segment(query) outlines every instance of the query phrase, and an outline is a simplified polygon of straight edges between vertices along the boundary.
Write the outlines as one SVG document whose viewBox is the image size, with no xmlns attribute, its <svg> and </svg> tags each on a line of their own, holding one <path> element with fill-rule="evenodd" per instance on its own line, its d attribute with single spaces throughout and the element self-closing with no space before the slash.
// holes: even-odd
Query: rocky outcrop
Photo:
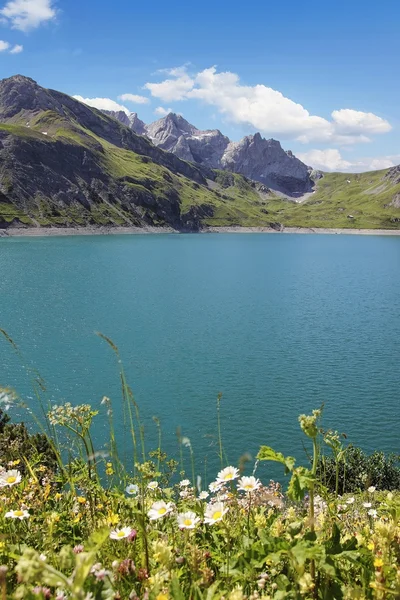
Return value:
<svg viewBox="0 0 400 600">
<path fill-rule="evenodd" d="M 176 155 L 181 159 L 214 168 L 223 169 L 239 173 L 250 179 L 261 182 L 272 189 L 294 197 L 299 196 L 312 190 L 316 174 L 289 151 L 285 152 L 278 141 L 271 139 L 263 139 L 259 133 L 244 137 L 240 142 L 232 142 L 218 130 L 199 130 L 181 116 L 170 112 L 166 117 L 144 126 L 144 134 L 157 146 Z M 114 117 L 126 123 L 129 117 L 124 113 L 116 113 Z M 136 126 L 135 131 L 140 133 Z"/>
<path fill-rule="evenodd" d="M 221 158 L 225 150 L 229 143 L 229 139 L 218 130 L 209 130 L 205 131 L 199 130 L 188 122 L 182 116 L 171 113 L 165 117 L 147 126 L 146 127 L 146 135 L 156 145 L 166 150 L 175 154 L 181 158 L 187 160 L 213 168 L 221 168 Z"/>
<path fill-rule="evenodd" d="M 267 141 L 257 132 L 255 135 L 247 136 L 239 142 L 230 142 L 221 160 L 222 167 L 227 170 L 243 174 L 250 179 L 261 182 L 270 188 L 294 196 L 299 195 L 312 190 L 313 184 L 310 178 L 309 168 L 290 152 L 285 152 L 278 141 L 271 139 Z"/>
<path fill-rule="evenodd" d="M 103 110 L 102 112 L 107 115 L 117 120 L 134 131 L 136 133 L 139 135 L 146 135 L 146 127 L 145 123 L 141 120 L 135 112 L 128 114 L 123 111 L 113 111 Z"/>
</svg>

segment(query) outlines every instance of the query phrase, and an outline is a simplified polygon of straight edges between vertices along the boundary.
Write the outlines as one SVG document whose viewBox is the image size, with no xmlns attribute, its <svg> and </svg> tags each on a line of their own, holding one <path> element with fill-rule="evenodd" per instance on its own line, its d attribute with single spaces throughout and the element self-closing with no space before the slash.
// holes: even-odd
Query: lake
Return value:
<svg viewBox="0 0 400 600">
<path fill-rule="evenodd" d="M 101 331 L 118 345 L 125 369 L 145 422 L 148 449 L 157 445 L 153 415 L 161 419 L 164 449 L 177 456 L 176 426 L 191 440 L 199 467 L 206 462 L 211 479 L 218 467 L 216 436 L 216 396 L 222 391 L 221 411 L 224 447 L 232 464 L 246 451 L 254 457 L 260 444 L 267 444 L 283 452 L 305 459 L 297 416 L 325 403 L 324 425 L 346 433 L 350 441 L 366 450 L 400 451 L 400 237 L 340 235 L 191 234 L 185 235 L 131 235 L 0 239 L 0 326 L 15 340 L 24 356 L 24 366 L 6 342 L 0 339 L 0 385 L 14 387 L 35 409 L 28 366 L 35 366 L 47 382 L 47 396 L 54 402 L 90 403 L 98 408 L 104 394 L 113 400 L 119 443 L 122 439 L 122 414 L 117 362 L 111 350 L 94 332 Z M 98 446 L 105 442 L 107 425 L 105 417 L 98 418 L 95 430 Z M 266 478 L 280 474 L 279 467 L 263 465 L 260 473 Z"/>
</svg>

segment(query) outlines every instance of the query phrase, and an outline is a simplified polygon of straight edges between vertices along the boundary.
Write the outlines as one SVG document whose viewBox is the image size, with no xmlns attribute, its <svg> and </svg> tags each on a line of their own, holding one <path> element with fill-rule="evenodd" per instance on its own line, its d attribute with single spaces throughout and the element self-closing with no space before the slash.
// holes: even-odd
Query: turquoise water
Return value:
<svg viewBox="0 0 400 600">
<path fill-rule="evenodd" d="M 128 377 L 145 420 L 149 450 L 157 436 L 151 416 L 160 417 L 165 449 L 177 455 L 176 426 L 191 439 L 198 463 L 207 460 L 210 477 L 216 468 L 216 393 L 224 392 L 221 405 L 224 445 L 233 464 L 245 451 L 254 456 L 261 442 L 298 457 L 305 456 L 296 416 L 325 402 L 324 424 L 347 433 L 350 441 L 368 450 L 400 451 L 400 237 L 307 235 L 213 234 L 208 235 L 143 235 L 18 239 L 0 239 L 0 324 L 18 344 L 28 365 L 35 366 L 47 382 L 48 396 L 53 401 L 89 402 L 98 406 L 104 394 L 112 398 L 118 423 L 118 438 L 122 445 L 122 416 L 117 363 L 108 346 L 93 333 L 98 330 L 111 337 L 120 349 Z M 13 386 L 35 408 L 28 374 L 8 345 L 0 339 L 0 385 Z M 96 427 L 98 445 L 106 438 L 106 419 L 100 418 Z M 264 476 L 277 475 L 277 469 L 262 467 Z"/>
</svg>

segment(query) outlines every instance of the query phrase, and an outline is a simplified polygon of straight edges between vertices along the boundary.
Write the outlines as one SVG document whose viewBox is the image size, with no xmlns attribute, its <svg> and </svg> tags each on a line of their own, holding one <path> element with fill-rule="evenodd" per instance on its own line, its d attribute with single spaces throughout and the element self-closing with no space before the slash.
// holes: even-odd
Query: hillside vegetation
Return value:
<svg viewBox="0 0 400 600">
<path fill-rule="evenodd" d="M 115 119 L 64 94 L 42 88 L 30 78 L 16 76 L 0 82 L 0 228 L 18 227 L 129 226 L 168 226 L 180 231 L 197 231 L 205 227 L 222 226 L 279 227 L 279 223 L 287 227 L 377 228 L 390 229 L 400 228 L 400 171 L 396 168 L 361 174 L 326 174 L 316 182 L 315 190 L 302 201 L 297 203 L 243 176 L 187 162 L 168 152 L 162 150 Z"/>
</svg>

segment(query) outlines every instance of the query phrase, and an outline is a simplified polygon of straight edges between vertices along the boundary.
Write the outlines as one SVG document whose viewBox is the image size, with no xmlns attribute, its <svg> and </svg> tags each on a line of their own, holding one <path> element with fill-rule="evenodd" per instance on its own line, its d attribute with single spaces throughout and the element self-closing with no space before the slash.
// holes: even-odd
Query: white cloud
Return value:
<svg viewBox="0 0 400 600">
<path fill-rule="evenodd" d="M 169 77 L 158 83 L 146 83 L 144 87 L 155 97 L 167 102 L 192 99 L 196 99 L 216 107 L 219 112 L 235 123 L 249 126 L 268 136 L 274 136 L 286 138 L 294 138 L 303 143 L 308 143 L 314 141 L 339 144 L 351 144 L 370 141 L 369 135 L 387 132 L 392 128 L 387 121 L 373 114 L 347 109 L 333 110 L 332 121 L 316 115 L 312 115 L 301 105 L 286 97 L 280 92 L 261 84 L 253 86 L 242 85 L 237 74 L 230 72 L 218 73 L 216 67 L 208 68 L 190 77 L 185 66 L 166 71 Z"/>
<path fill-rule="evenodd" d="M 53 0 L 9 0 L 0 11 L 1 16 L 13 29 L 17 29 L 22 31 L 26 31 L 37 28 L 42 24 L 54 19 L 56 15 L 56 11 L 53 5 Z"/>
<path fill-rule="evenodd" d="M 338 149 L 327 149 L 323 150 L 315 149 L 304 153 L 296 153 L 297 157 L 306 164 L 312 166 L 313 168 L 325 171 L 345 171 L 349 169 L 352 163 L 343 159 Z"/>
<path fill-rule="evenodd" d="M 304 153 L 297 153 L 297 157 L 306 164 L 323 171 L 359 172 L 384 169 L 400 164 L 400 155 L 395 155 L 379 157 L 368 157 L 352 161 L 344 159 L 338 149 L 329 148 L 324 150 L 314 149 Z"/>
<path fill-rule="evenodd" d="M 165 116 L 170 113 L 173 112 L 172 108 L 165 108 L 161 106 L 158 106 L 154 111 L 154 113 L 160 116 Z"/>
<path fill-rule="evenodd" d="M 129 115 L 130 113 L 129 109 L 124 106 L 119 104 L 113 100 L 108 98 L 85 98 L 79 95 L 72 96 L 77 100 L 92 107 L 102 110 L 118 111 L 122 111 Z"/>
<path fill-rule="evenodd" d="M 332 116 L 335 127 L 338 132 L 346 134 L 361 134 L 359 133 L 375 134 L 386 133 L 392 129 L 391 125 L 385 120 L 375 114 L 352 110 L 351 108 L 332 111 Z"/>
<path fill-rule="evenodd" d="M 144 88 L 149 90 L 152 96 L 159 98 L 166 102 L 185 99 L 188 93 L 193 89 L 195 82 L 186 72 L 186 66 L 162 70 L 161 72 L 166 73 L 173 77 L 173 79 L 167 79 L 160 83 L 146 83 Z"/>
<path fill-rule="evenodd" d="M 2 40 L 0 40 L 0 52 L 7 51 L 10 46 L 11 45 L 7 42 Z"/>
<path fill-rule="evenodd" d="M 146 104 L 150 102 L 149 98 L 148 98 L 144 96 L 133 94 L 128 93 L 117 96 L 119 97 L 117 98 L 123 101 L 130 102 L 138 104 Z"/>
<path fill-rule="evenodd" d="M 23 52 L 23 45 L 18 45 L 18 44 L 14 46 L 13 47 L 10 51 L 11 54 L 18 54 L 22 52 Z"/>
</svg>

